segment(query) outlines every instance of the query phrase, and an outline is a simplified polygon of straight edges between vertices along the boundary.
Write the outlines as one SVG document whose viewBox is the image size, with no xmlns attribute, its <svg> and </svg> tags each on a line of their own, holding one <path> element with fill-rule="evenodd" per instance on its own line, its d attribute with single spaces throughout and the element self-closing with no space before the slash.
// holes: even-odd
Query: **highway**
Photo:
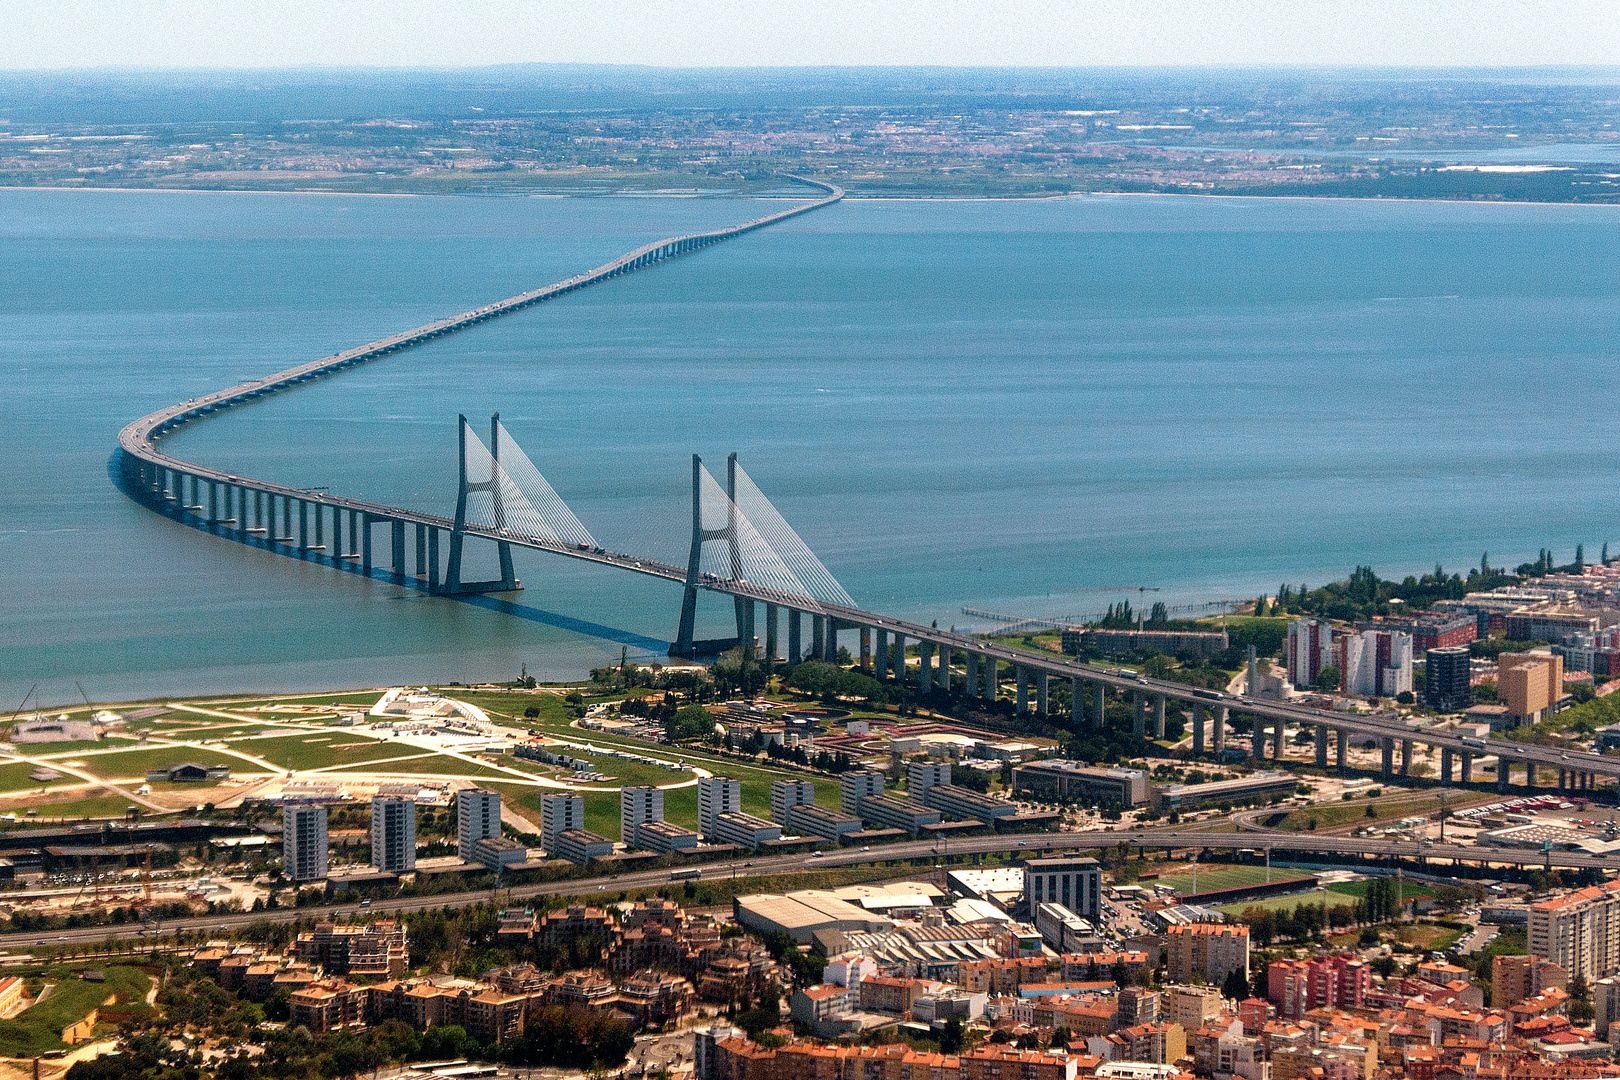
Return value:
<svg viewBox="0 0 1620 1080">
<path fill-rule="evenodd" d="M 1273 831 L 1257 832 L 1213 832 L 1181 830 L 1124 834 L 1118 838 L 1135 848 L 1167 849 L 1200 848 L 1366 855 L 1431 860 L 1453 860 L 1514 866 L 1620 870 L 1620 856 L 1601 856 L 1565 851 L 1548 852 L 1432 842 L 1408 841 Z"/>
</svg>

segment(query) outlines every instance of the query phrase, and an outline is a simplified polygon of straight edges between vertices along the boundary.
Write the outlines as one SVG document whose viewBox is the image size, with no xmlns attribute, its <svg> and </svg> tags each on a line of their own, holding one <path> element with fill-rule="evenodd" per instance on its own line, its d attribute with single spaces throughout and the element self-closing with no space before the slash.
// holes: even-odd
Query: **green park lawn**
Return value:
<svg viewBox="0 0 1620 1080">
<path fill-rule="evenodd" d="M 138 1012 L 149 1011 L 144 999 L 151 985 L 150 977 L 138 968 L 113 966 L 102 968 L 107 981 L 99 983 L 81 981 L 77 972 L 53 967 L 44 974 L 47 981 L 55 980 L 54 988 L 44 1001 L 31 1006 L 13 1018 L 0 1021 L 0 1056 L 27 1058 L 64 1047 L 59 1037 L 62 1029 L 83 1019 L 110 997 L 116 996 L 118 1007 Z"/>
<path fill-rule="evenodd" d="M 60 779 L 43 782 L 30 779 L 30 774 L 41 767 L 28 763 L 0 764 L 0 792 L 29 790 L 61 784 L 81 782 L 79 778 L 64 774 Z"/>
<path fill-rule="evenodd" d="M 240 740 L 232 743 L 232 748 L 289 769 L 305 769 L 320 768 L 350 762 L 361 762 L 399 756 L 412 750 L 403 744 L 374 739 L 353 733 L 345 729 L 338 729 L 329 733 Z"/>
<path fill-rule="evenodd" d="M 243 760 L 208 749 L 185 747 L 137 748 L 123 752 L 86 755 L 72 759 L 83 763 L 84 770 L 102 778 L 144 778 L 148 771 L 186 762 L 193 762 L 207 766 L 224 765 L 236 772 L 253 771 L 253 767 Z"/>
<path fill-rule="evenodd" d="M 1267 881 L 1268 873 L 1264 866 L 1201 865 L 1196 875 L 1198 892 L 1204 892 L 1262 884 Z M 1160 871 L 1156 882 L 1172 886 L 1185 895 L 1194 892 L 1192 867 L 1191 863 L 1176 863 Z M 1270 872 L 1270 881 L 1281 881 L 1295 877 L 1309 879 L 1310 875 L 1286 868 L 1273 868 Z"/>
<path fill-rule="evenodd" d="M 122 818 L 130 804 L 127 799 L 115 796 L 105 796 L 81 799 L 68 802 L 37 806 L 38 818 L 33 820 L 96 818 Z M 23 814 L 18 810 L 20 821 Z"/>
</svg>

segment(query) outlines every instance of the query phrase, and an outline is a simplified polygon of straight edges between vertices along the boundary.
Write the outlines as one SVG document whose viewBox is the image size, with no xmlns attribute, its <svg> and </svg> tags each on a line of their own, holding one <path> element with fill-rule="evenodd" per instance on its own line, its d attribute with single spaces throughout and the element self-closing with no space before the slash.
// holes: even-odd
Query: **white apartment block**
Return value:
<svg viewBox="0 0 1620 1080">
<path fill-rule="evenodd" d="M 584 801 L 582 796 L 565 792 L 549 793 L 541 796 L 542 828 L 542 845 L 550 857 L 557 857 L 559 839 L 563 833 L 574 830 L 584 830 Z"/>
<path fill-rule="evenodd" d="M 704 839 L 712 841 L 717 840 L 718 820 L 722 813 L 741 813 L 741 782 L 723 776 L 699 777 L 699 830 Z"/>
<path fill-rule="evenodd" d="M 416 805 L 413 799 L 377 796 L 371 802 L 371 865 L 385 872 L 401 873 L 414 871 L 416 855 Z"/>
<path fill-rule="evenodd" d="M 1620 881 L 1586 888 L 1532 905 L 1529 910 L 1528 937 L 1529 952 L 1562 967 L 1571 980 L 1582 974 L 1589 982 L 1620 973 Z"/>
<path fill-rule="evenodd" d="M 664 791 L 654 785 L 638 786 L 620 788 L 621 834 L 620 839 L 629 847 L 638 848 L 643 846 L 639 836 L 639 829 L 642 824 L 664 820 Z"/>
<path fill-rule="evenodd" d="M 480 839 L 501 837 L 500 793 L 484 789 L 463 789 L 456 793 L 458 854 L 463 861 L 474 861 L 473 848 Z"/>
<path fill-rule="evenodd" d="M 771 796 L 771 820 L 780 825 L 786 826 L 788 822 L 788 812 L 792 807 L 815 803 L 815 790 L 813 782 L 778 779 L 772 781 Z"/>
<path fill-rule="evenodd" d="M 907 776 L 909 801 L 924 806 L 927 789 L 937 785 L 948 785 L 952 784 L 951 773 L 951 763 L 946 761 L 909 762 Z"/>
<path fill-rule="evenodd" d="M 845 814 L 859 816 L 861 798 L 884 794 L 885 776 L 882 772 L 860 771 L 844 773 L 841 778 L 842 793 L 840 810 Z"/>
<path fill-rule="evenodd" d="M 328 876 L 329 864 L 327 818 L 327 808 L 323 805 L 294 804 L 283 806 L 283 873 L 294 882 L 321 880 Z"/>
</svg>

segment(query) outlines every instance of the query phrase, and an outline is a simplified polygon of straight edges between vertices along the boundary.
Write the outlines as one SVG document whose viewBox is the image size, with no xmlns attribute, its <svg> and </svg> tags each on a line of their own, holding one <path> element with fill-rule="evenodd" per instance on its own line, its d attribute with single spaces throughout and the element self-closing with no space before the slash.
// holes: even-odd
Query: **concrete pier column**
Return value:
<svg viewBox="0 0 1620 1080">
<path fill-rule="evenodd" d="M 265 499 L 266 505 L 266 510 L 264 518 L 265 534 L 266 541 L 272 545 L 276 544 L 277 536 L 277 521 L 276 498 L 273 494 L 267 494 Z"/>
<path fill-rule="evenodd" d="M 1095 731 L 1102 731 L 1106 725 L 1106 684 L 1100 681 L 1092 681 L 1090 685 L 1091 693 L 1091 728 Z"/>
<path fill-rule="evenodd" d="M 963 692 L 966 697 L 973 698 L 978 696 L 980 658 L 978 654 L 970 651 L 964 653 L 964 681 Z"/>
<path fill-rule="evenodd" d="M 1022 716 L 1027 712 L 1028 704 L 1028 678 L 1026 669 L 1020 665 L 1014 664 L 1015 684 L 1015 711 L 1017 715 Z"/>
<path fill-rule="evenodd" d="M 874 677 L 880 680 L 886 678 L 890 665 L 889 638 L 888 632 L 883 629 L 878 629 L 876 635 Z"/>
<path fill-rule="evenodd" d="M 1202 756 L 1205 749 L 1205 705 L 1199 701 L 1194 701 L 1192 711 L 1192 733 L 1193 755 Z"/>
<path fill-rule="evenodd" d="M 343 510 L 335 505 L 332 509 L 331 536 L 331 543 L 332 553 L 335 559 L 341 559 L 348 550 L 343 543 Z"/>
<path fill-rule="evenodd" d="M 1510 783 L 1510 767 L 1506 759 L 1499 755 L 1497 761 L 1496 769 L 1497 789 L 1499 793 L 1507 793 Z"/>
<path fill-rule="evenodd" d="M 313 547 L 318 550 L 324 550 L 326 546 L 324 540 L 324 512 L 321 504 L 313 504 L 313 538 L 314 542 Z"/>
<path fill-rule="evenodd" d="M 1465 751 L 1461 753 L 1461 783 L 1467 784 L 1472 782 L 1472 773 L 1473 754 Z"/>
<path fill-rule="evenodd" d="M 1388 783 L 1392 781 L 1393 777 L 1394 739 L 1385 736 L 1381 741 L 1382 760 L 1381 775 L 1383 782 Z"/>
<path fill-rule="evenodd" d="M 218 506 L 218 484 L 214 481 L 209 479 L 208 484 L 209 491 L 208 516 L 210 524 L 217 523 L 219 519 Z"/>
<path fill-rule="evenodd" d="M 1146 699 L 1144 693 L 1139 690 L 1133 690 L 1132 694 L 1133 704 L 1133 733 L 1140 738 L 1146 738 L 1145 716 L 1146 708 Z"/>
<path fill-rule="evenodd" d="M 987 654 L 984 659 L 983 684 L 981 688 L 981 694 L 987 702 L 994 702 L 997 696 L 999 688 L 999 660 Z"/>
<path fill-rule="evenodd" d="M 1441 747 L 1440 778 L 1442 785 L 1449 785 L 1452 780 L 1453 753 L 1451 748 Z"/>
<path fill-rule="evenodd" d="M 1162 741 L 1165 737 L 1166 709 L 1166 697 L 1162 694 L 1156 694 L 1152 696 L 1153 716 L 1153 724 L 1154 738 Z"/>
<path fill-rule="evenodd" d="M 1323 725 L 1316 725 L 1315 730 L 1315 748 L 1316 766 L 1326 769 L 1327 761 L 1328 729 Z"/>
<path fill-rule="evenodd" d="M 828 615 L 825 620 L 824 642 L 825 654 L 823 658 L 827 663 L 837 663 L 839 646 L 838 635 L 841 628 L 837 618 Z"/>
<path fill-rule="evenodd" d="M 373 567 L 372 546 L 372 518 L 368 515 L 363 513 L 361 553 L 363 570 L 368 577 Z M 436 582 L 436 551 L 437 529 L 433 533 L 435 561 L 435 584 Z"/>
<path fill-rule="evenodd" d="M 308 503 L 304 500 L 297 500 L 299 522 L 298 527 L 298 544 L 300 552 L 307 552 L 309 548 L 309 526 Z"/>
<path fill-rule="evenodd" d="M 925 695 L 931 691 L 933 643 L 927 641 L 919 641 L 919 693 Z"/>
<path fill-rule="evenodd" d="M 1082 725 L 1084 714 L 1083 680 L 1074 676 L 1071 680 L 1071 710 L 1070 714 L 1071 726 L 1077 729 Z"/>
<path fill-rule="evenodd" d="M 790 609 L 788 616 L 788 658 L 790 663 L 797 664 L 801 659 L 801 623 L 802 613 L 797 609 Z"/>
<path fill-rule="evenodd" d="M 774 663 L 779 658 L 779 609 L 777 605 L 768 603 L 765 608 L 766 614 L 766 642 L 765 657 L 767 661 Z"/>
<path fill-rule="evenodd" d="M 394 521 L 390 523 L 391 571 L 397 581 L 403 582 L 406 570 L 405 521 Z"/>
<path fill-rule="evenodd" d="M 1287 726 L 1285 719 L 1277 718 L 1274 725 L 1274 737 L 1272 747 L 1272 756 L 1274 760 L 1279 760 L 1283 757 Z"/>
<path fill-rule="evenodd" d="M 1401 752 L 1400 775 L 1404 777 L 1409 775 L 1409 771 L 1414 749 L 1413 741 L 1408 739 L 1401 740 Z"/>
<path fill-rule="evenodd" d="M 1347 753 L 1350 735 L 1347 729 L 1337 729 L 1336 750 L 1336 767 L 1342 773 L 1347 767 Z"/>
<path fill-rule="evenodd" d="M 1228 706 L 1220 705 L 1213 708 L 1212 723 L 1212 752 L 1218 758 L 1224 754 L 1225 746 L 1225 738 L 1229 712 Z"/>
<path fill-rule="evenodd" d="M 426 541 L 426 526 L 418 522 L 415 527 L 416 569 L 415 576 L 419 579 L 425 578 L 427 554 Z M 354 550 L 353 532 L 354 528 L 354 519 L 351 513 L 351 550 Z"/>
<path fill-rule="evenodd" d="M 756 654 L 756 644 L 755 619 L 756 605 L 752 599 L 738 597 L 734 599 L 737 618 L 737 633 L 739 646 L 747 658 L 754 658 Z"/>
<path fill-rule="evenodd" d="M 264 530 L 268 538 L 269 532 L 265 527 L 264 492 L 254 489 L 253 496 L 253 530 Z"/>
<path fill-rule="evenodd" d="M 908 674 L 906 660 L 906 636 L 897 632 L 894 637 L 893 654 L 893 677 L 897 683 L 904 683 Z"/>
<path fill-rule="evenodd" d="M 1251 757 L 1256 760 L 1265 760 L 1267 734 L 1265 725 L 1267 721 L 1256 713 L 1253 717 L 1253 725 L 1251 731 Z"/>
<path fill-rule="evenodd" d="M 860 668 L 863 672 L 869 672 L 872 668 L 872 632 L 870 627 L 861 627 L 859 631 L 859 644 L 860 654 L 859 658 Z"/>
<path fill-rule="evenodd" d="M 436 589 L 440 580 L 439 529 L 435 526 L 430 526 L 428 530 L 428 583 L 430 588 Z M 365 529 L 366 535 L 366 566 L 369 573 L 370 566 L 369 554 L 370 546 L 370 528 L 368 519 Z"/>
<path fill-rule="evenodd" d="M 944 692 L 949 692 L 951 688 L 951 665 L 952 649 L 947 645 L 940 643 L 937 647 L 937 688 Z"/>
<path fill-rule="evenodd" d="M 812 638 L 811 649 L 813 658 L 818 661 L 824 659 L 825 651 L 824 637 L 826 620 L 824 616 L 816 614 L 812 616 Z"/>
<path fill-rule="evenodd" d="M 1558 771 L 1557 789 L 1560 793 L 1566 790 L 1567 778 L 1566 770 L 1561 767 Z"/>
<path fill-rule="evenodd" d="M 1043 717 L 1049 715 L 1049 677 L 1046 671 L 1042 670 L 1036 672 L 1036 710 Z"/>
</svg>

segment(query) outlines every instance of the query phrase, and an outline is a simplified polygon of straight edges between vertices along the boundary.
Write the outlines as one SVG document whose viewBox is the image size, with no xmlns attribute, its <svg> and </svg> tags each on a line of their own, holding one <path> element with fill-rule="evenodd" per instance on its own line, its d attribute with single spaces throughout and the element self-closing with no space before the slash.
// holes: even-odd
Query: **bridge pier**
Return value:
<svg viewBox="0 0 1620 1080">
<path fill-rule="evenodd" d="M 439 528 L 431 525 L 428 530 L 428 582 L 430 589 L 436 589 L 439 583 L 440 565 L 439 542 Z M 366 536 L 366 568 L 369 575 L 370 568 L 370 524 L 368 516 L 365 530 Z"/>
<path fill-rule="evenodd" d="M 1146 700 L 1142 690 L 1132 690 L 1133 706 L 1133 733 L 1140 738 L 1146 738 L 1145 722 Z"/>
<path fill-rule="evenodd" d="M 1441 758 L 1440 767 L 1440 780 L 1442 785 L 1449 786 L 1452 780 L 1453 751 L 1449 748 L 1442 746 L 1440 754 Z"/>
<path fill-rule="evenodd" d="M 984 678 L 982 693 L 985 700 L 993 703 L 997 697 L 999 677 L 999 661 L 995 658 L 986 654 L 984 658 Z"/>
<path fill-rule="evenodd" d="M 738 642 L 744 656 L 750 659 L 757 658 L 755 618 L 756 610 L 755 602 L 751 599 L 736 597 L 735 609 L 738 621 Z"/>
<path fill-rule="evenodd" d="M 210 479 L 208 482 L 209 491 L 208 514 L 208 520 L 210 525 L 217 524 L 218 520 L 218 491 L 216 482 Z"/>
<path fill-rule="evenodd" d="M 892 667 L 894 680 L 897 684 L 904 685 L 908 674 L 906 659 L 906 638 L 903 634 L 896 632 L 894 636 L 893 657 Z"/>
<path fill-rule="evenodd" d="M 1473 782 L 1471 774 L 1472 770 L 1473 756 L 1471 753 L 1465 751 L 1461 753 L 1461 783 L 1466 784 Z"/>
<path fill-rule="evenodd" d="M 861 627 L 859 631 L 860 668 L 864 673 L 872 670 L 872 640 L 871 627 Z"/>
<path fill-rule="evenodd" d="M 1251 732 L 1251 757 L 1257 761 L 1263 761 L 1266 753 L 1266 743 L 1267 739 L 1266 722 L 1259 714 L 1254 714 L 1253 719 L 1253 724 Z"/>
<path fill-rule="evenodd" d="M 1499 793 L 1507 793 L 1511 782 L 1510 775 L 1510 767 L 1506 759 L 1500 753 L 1497 757 L 1496 772 L 1497 789 Z"/>
<path fill-rule="evenodd" d="M 1317 767 L 1325 769 L 1327 765 L 1327 755 L 1328 729 L 1323 725 L 1315 725 L 1315 754 Z"/>
<path fill-rule="evenodd" d="M 1401 746 L 1400 774 L 1403 778 L 1408 776 L 1411 762 L 1413 755 L 1413 741 L 1408 739 L 1402 739 Z"/>
<path fill-rule="evenodd" d="M 926 641 L 919 641 L 919 674 L 918 691 L 920 695 L 927 695 L 931 690 L 933 643 Z"/>
<path fill-rule="evenodd" d="M 978 677 L 980 662 L 979 654 L 968 650 L 964 655 L 964 695 L 968 698 L 978 697 Z"/>
<path fill-rule="evenodd" d="M 297 500 L 299 524 L 298 539 L 298 549 L 301 554 L 306 554 L 309 550 L 309 525 L 308 504 L 306 500 Z"/>
<path fill-rule="evenodd" d="M 825 617 L 819 614 L 812 614 L 812 641 L 811 646 L 813 658 L 818 661 L 823 660 L 825 655 L 824 637 L 825 633 Z"/>
<path fill-rule="evenodd" d="M 779 608 L 776 604 L 767 603 L 765 607 L 766 623 L 765 660 L 773 665 L 779 658 Z"/>
<path fill-rule="evenodd" d="M 426 578 L 426 560 L 427 556 L 426 539 L 426 526 L 420 522 L 415 524 L 415 577 L 420 580 Z M 351 539 L 350 543 L 351 551 L 355 548 L 354 535 L 354 513 L 351 511 L 350 524 Z"/>
<path fill-rule="evenodd" d="M 1342 774 L 1347 770 L 1347 753 L 1350 737 L 1347 729 L 1341 728 L 1336 731 L 1336 768 Z"/>
<path fill-rule="evenodd" d="M 937 647 L 938 666 L 937 671 L 937 686 L 940 691 L 948 693 L 951 688 L 951 659 L 952 649 L 947 645 L 940 643 Z"/>
<path fill-rule="evenodd" d="M 1225 745 L 1225 736 L 1229 713 L 1229 706 L 1219 705 L 1213 709 L 1212 726 L 1212 752 L 1218 759 L 1224 755 Z"/>
<path fill-rule="evenodd" d="M 1385 736 L 1381 741 L 1382 761 L 1381 776 L 1384 783 L 1388 783 L 1393 780 L 1394 739 Z"/>
<path fill-rule="evenodd" d="M 1085 708 L 1084 710 L 1083 680 L 1077 676 L 1071 678 L 1071 707 L 1070 716 L 1071 726 L 1077 730 L 1081 725 L 1084 719 Z"/>
<path fill-rule="evenodd" d="M 393 521 L 391 525 L 391 538 L 392 572 L 397 582 L 403 583 L 406 576 L 406 537 L 405 521 Z"/>
<path fill-rule="evenodd" d="M 1195 700 L 1192 704 L 1192 751 L 1195 757 L 1200 757 L 1204 754 L 1205 744 L 1205 705 L 1200 701 Z"/>
<path fill-rule="evenodd" d="M 312 550 L 323 552 L 327 549 L 324 540 L 324 514 L 321 504 L 316 503 L 312 505 L 313 531 L 313 541 Z"/>
<path fill-rule="evenodd" d="M 1273 760 L 1280 760 L 1284 757 L 1287 726 L 1285 719 L 1278 718 L 1274 727 L 1273 754 Z"/>
<path fill-rule="evenodd" d="M 1022 665 L 1014 665 L 1016 700 L 1015 709 L 1016 715 L 1023 716 L 1028 710 L 1028 678 L 1026 670 Z"/>
<path fill-rule="evenodd" d="M 1036 673 L 1036 688 L 1037 712 L 1044 717 L 1049 715 L 1049 677 L 1047 672 L 1039 669 Z M 1162 716 L 1162 703 L 1160 716 Z"/>
<path fill-rule="evenodd" d="M 363 519 L 362 528 L 362 540 L 361 547 L 363 572 L 369 577 L 373 567 L 372 546 L 372 519 L 369 514 L 362 514 Z M 437 529 L 434 529 L 432 538 L 434 563 L 434 584 L 436 584 L 437 570 Z"/>
<path fill-rule="evenodd" d="M 791 664 L 796 664 L 801 661 L 802 633 L 801 624 L 802 612 L 797 609 L 789 609 L 788 616 L 788 659 Z"/>
<path fill-rule="evenodd" d="M 890 667 L 889 636 L 887 631 L 883 629 L 877 629 L 876 639 L 874 677 L 881 681 L 887 676 Z"/>
<path fill-rule="evenodd" d="M 1152 699 L 1153 711 L 1153 719 L 1154 739 L 1159 740 L 1165 739 L 1166 711 L 1166 697 L 1162 694 L 1155 694 Z"/>
</svg>

